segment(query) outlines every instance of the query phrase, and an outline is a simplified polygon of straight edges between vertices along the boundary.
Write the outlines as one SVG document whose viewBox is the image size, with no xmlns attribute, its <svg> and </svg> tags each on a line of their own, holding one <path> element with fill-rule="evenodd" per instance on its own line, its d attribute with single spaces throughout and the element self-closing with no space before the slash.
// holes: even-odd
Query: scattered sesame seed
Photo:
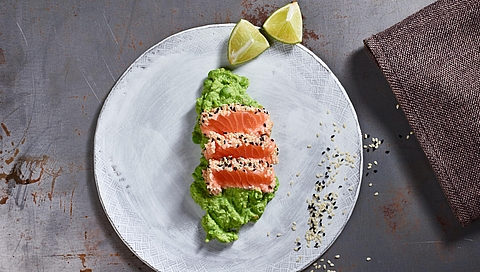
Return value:
<svg viewBox="0 0 480 272">
<path fill-rule="evenodd" d="M 410 135 L 406 135 L 405 139 L 406 137 L 407 141 L 410 137 Z"/>
<path fill-rule="evenodd" d="M 323 121 L 322 123 L 320 120 L 319 125 L 323 125 Z"/>
<path fill-rule="evenodd" d="M 409 131 L 411 132 L 408 134 L 413 135 L 414 134 L 413 131 Z"/>
<path fill-rule="evenodd" d="M 373 186 L 373 183 L 369 183 L 368 186 L 371 187 Z"/>
<path fill-rule="evenodd" d="M 346 124 L 344 122 L 343 127 L 344 128 L 346 128 Z"/>
<path fill-rule="evenodd" d="M 277 236 L 278 237 L 282 236 L 282 234 L 280 233 L 278 233 Z"/>
<path fill-rule="evenodd" d="M 297 172 L 296 177 L 299 177 L 300 176 L 300 172 Z"/>
<path fill-rule="evenodd" d="M 340 255 L 335 255 L 335 259 L 339 259 L 340 257 Z"/>
<path fill-rule="evenodd" d="M 325 113 L 330 114 L 330 110 L 326 110 L 328 111 Z"/>
<path fill-rule="evenodd" d="M 371 261 L 371 257 L 367 257 L 366 260 L 367 261 Z"/>
<path fill-rule="evenodd" d="M 290 181 L 290 186 L 292 186 L 294 182 L 292 181 Z"/>
<path fill-rule="evenodd" d="M 290 192 L 287 192 L 287 196 L 290 196 Z"/>
<path fill-rule="evenodd" d="M 397 105 L 395 106 L 397 110 L 399 109 L 400 105 L 399 104 L 395 104 Z"/>
<path fill-rule="evenodd" d="M 322 258 L 318 261 L 323 262 L 324 262 L 324 259 Z"/>
<path fill-rule="evenodd" d="M 270 232 L 267 232 L 267 237 L 270 236 Z"/>
<path fill-rule="evenodd" d="M 313 146 L 311 145 L 307 145 L 307 148 L 311 148 Z"/>
<path fill-rule="evenodd" d="M 380 193 L 376 192 L 375 191 L 374 196 L 378 196 L 378 194 Z"/>
<path fill-rule="evenodd" d="M 318 134 L 317 132 L 316 137 L 319 138 L 320 136 L 319 132 Z"/>
</svg>

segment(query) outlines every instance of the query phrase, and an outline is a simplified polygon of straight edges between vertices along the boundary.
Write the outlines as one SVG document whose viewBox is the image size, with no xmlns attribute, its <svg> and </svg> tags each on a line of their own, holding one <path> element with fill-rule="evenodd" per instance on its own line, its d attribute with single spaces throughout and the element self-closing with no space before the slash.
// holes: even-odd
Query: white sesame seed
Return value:
<svg viewBox="0 0 480 272">
<path fill-rule="evenodd" d="M 307 148 L 311 148 L 313 146 L 311 145 L 307 145 Z"/>
<path fill-rule="evenodd" d="M 378 162 L 376 160 L 372 162 L 375 163 L 373 164 L 378 165 Z"/>
<path fill-rule="evenodd" d="M 330 110 L 326 110 L 328 111 L 325 113 L 330 114 Z"/>
<path fill-rule="evenodd" d="M 339 259 L 340 257 L 340 255 L 335 255 L 335 259 Z"/>
<path fill-rule="evenodd" d="M 366 261 L 370 261 L 371 259 L 371 257 L 367 257 L 366 260 Z"/>
<path fill-rule="evenodd" d="M 398 104 L 396 104 L 396 109 L 399 109 L 400 105 Z"/>
<path fill-rule="evenodd" d="M 323 262 L 324 262 L 324 259 L 322 258 L 318 261 Z"/>
<path fill-rule="evenodd" d="M 299 177 L 300 176 L 300 172 L 297 172 L 296 177 Z"/>
<path fill-rule="evenodd" d="M 287 196 L 290 196 L 290 192 L 287 192 Z"/>
<path fill-rule="evenodd" d="M 344 128 L 346 128 L 346 124 L 344 122 L 343 127 Z"/>
<path fill-rule="evenodd" d="M 375 191 L 374 196 L 378 196 L 378 194 L 380 193 L 376 192 Z"/>
<path fill-rule="evenodd" d="M 317 132 L 316 137 L 319 138 L 320 136 L 319 132 L 318 134 Z"/>
<path fill-rule="evenodd" d="M 277 237 L 279 237 L 283 234 L 279 233 L 278 232 Z"/>
<path fill-rule="evenodd" d="M 270 232 L 267 232 L 267 236 L 270 236 Z"/>
<path fill-rule="evenodd" d="M 412 131 L 411 130 L 409 134 L 412 135 L 415 133 Z"/>
<path fill-rule="evenodd" d="M 323 121 L 322 123 L 320 120 L 319 125 L 323 125 Z"/>
<path fill-rule="evenodd" d="M 410 135 L 406 135 L 405 139 L 406 137 L 407 141 L 410 137 Z"/>
<path fill-rule="evenodd" d="M 371 187 L 373 186 L 373 183 L 369 183 L 368 186 Z"/>
</svg>

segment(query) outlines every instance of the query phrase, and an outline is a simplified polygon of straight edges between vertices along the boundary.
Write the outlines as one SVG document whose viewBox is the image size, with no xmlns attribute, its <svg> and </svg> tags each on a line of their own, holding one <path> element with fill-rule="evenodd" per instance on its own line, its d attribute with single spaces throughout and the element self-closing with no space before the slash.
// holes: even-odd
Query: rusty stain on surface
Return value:
<svg viewBox="0 0 480 272">
<path fill-rule="evenodd" d="M 5 56 L 4 53 L 5 52 L 1 47 L 0 49 L 0 65 L 5 64 L 6 62 Z"/>
<path fill-rule="evenodd" d="M 56 173 L 53 173 L 51 174 L 52 178 L 51 188 L 50 192 L 47 193 L 47 195 L 50 201 L 52 201 L 54 189 L 56 179 L 58 178 L 63 171 L 63 169 L 61 166 Z"/>
<path fill-rule="evenodd" d="M 312 30 L 304 29 L 303 38 L 305 40 L 315 40 L 315 41 L 319 40 L 319 35 L 318 35 Z"/>
<path fill-rule="evenodd" d="M 85 262 L 86 260 L 86 254 L 78 254 L 79 259 L 81 260 L 82 264 L 83 267 L 86 268 Z"/>
<path fill-rule="evenodd" d="M 241 12 L 242 17 L 250 22 L 255 25 L 259 26 L 263 25 L 263 24 L 270 14 L 278 8 L 270 5 L 269 4 L 265 4 L 260 7 L 257 7 L 253 8 L 253 4 L 252 1 L 246 0 L 242 1 L 242 3 L 243 8 L 245 9 Z"/>
<path fill-rule="evenodd" d="M 405 210 L 406 210 L 408 204 L 407 197 L 403 191 L 396 191 L 394 195 L 392 203 L 380 206 L 380 210 L 383 214 L 383 217 L 389 228 L 389 232 L 395 234 L 399 228 L 401 228 L 408 224 L 407 218 Z"/>
<path fill-rule="evenodd" d="M 76 184 L 74 184 L 74 187 L 71 194 L 70 203 L 70 216 L 73 216 L 73 198 L 76 187 Z"/>
<path fill-rule="evenodd" d="M 37 192 L 32 193 L 30 194 L 32 195 L 34 204 L 37 204 Z"/>
<path fill-rule="evenodd" d="M 92 272 L 92 269 L 88 268 L 80 270 L 80 272 Z"/>
<path fill-rule="evenodd" d="M 4 131 L 6 136 L 8 137 L 10 136 L 10 132 L 7 127 L 4 123 L 1 123 L 0 125 Z"/>
<path fill-rule="evenodd" d="M 19 158 L 19 160 L 14 166 L 11 174 L 9 174 L 10 179 L 14 180 L 16 184 L 20 184 L 24 185 L 39 182 L 42 178 L 45 172 L 45 166 L 49 158 L 49 157 L 45 155 L 41 157 L 27 157 Z"/>
<path fill-rule="evenodd" d="M 16 158 L 13 157 L 8 158 L 6 161 L 5 159 L 6 164 L 11 164 L 14 160 Z"/>
<path fill-rule="evenodd" d="M 6 204 L 7 199 L 8 201 L 8 196 L 4 196 L 1 200 L 0 198 L 0 203 L 1 205 Z"/>
</svg>

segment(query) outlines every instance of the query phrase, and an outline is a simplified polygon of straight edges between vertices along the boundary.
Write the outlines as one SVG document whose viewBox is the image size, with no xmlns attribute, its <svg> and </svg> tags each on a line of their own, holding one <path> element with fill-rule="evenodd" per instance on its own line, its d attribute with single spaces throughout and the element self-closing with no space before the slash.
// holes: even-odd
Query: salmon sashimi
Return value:
<svg viewBox="0 0 480 272">
<path fill-rule="evenodd" d="M 219 194 L 222 190 L 224 188 L 234 187 L 248 189 L 259 189 L 263 192 L 273 192 L 275 187 L 276 179 L 272 165 L 269 163 L 260 159 L 251 159 L 239 158 L 225 157 L 219 160 L 210 159 L 207 169 L 203 171 L 203 175 L 208 190 L 214 195 Z"/>
<path fill-rule="evenodd" d="M 237 133 L 230 133 L 220 134 L 211 132 L 209 141 L 205 145 L 203 153 L 207 160 L 212 159 L 218 160 L 224 157 L 230 157 L 237 158 L 241 157 L 245 158 L 262 159 L 270 164 L 274 164 L 278 163 L 278 149 L 275 140 L 266 135 L 257 136 L 257 135 Z"/>
<path fill-rule="evenodd" d="M 264 109 L 261 109 L 254 107 L 237 104 L 230 104 L 221 106 L 210 111 L 202 112 L 200 122 L 202 132 L 205 136 L 210 137 L 209 134 L 213 132 L 221 134 L 225 132 L 233 132 L 262 135 L 263 134 L 270 135 L 273 124 L 270 119 L 268 112 Z"/>
<path fill-rule="evenodd" d="M 202 112 L 199 125 L 202 132 L 208 139 L 204 146 L 203 155 L 209 162 L 209 166 L 201 172 L 205 180 L 208 191 L 215 195 L 220 193 L 223 188 L 241 188 L 249 190 L 257 189 L 263 192 L 272 192 L 275 185 L 276 179 L 272 165 L 278 163 L 278 149 L 276 143 L 270 136 L 273 123 L 270 119 L 268 112 L 264 109 L 236 104 L 228 104 L 208 111 Z"/>
</svg>

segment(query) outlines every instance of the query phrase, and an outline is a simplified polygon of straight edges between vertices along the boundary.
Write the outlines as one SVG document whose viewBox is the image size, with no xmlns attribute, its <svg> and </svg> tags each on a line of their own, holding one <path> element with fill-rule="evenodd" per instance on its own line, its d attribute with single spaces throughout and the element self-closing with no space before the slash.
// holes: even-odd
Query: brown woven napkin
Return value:
<svg viewBox="0 0 480 272">
<path fill-rule="evenodd" d="M 480 217 L 480 0 L 440 0 L 428 6 L 393 26 L 365 40 L 365 47 L 375 60 L 389 83 L 433 169 L 451 207 L 461 224 L 465 225 Z"/>
</svg>

